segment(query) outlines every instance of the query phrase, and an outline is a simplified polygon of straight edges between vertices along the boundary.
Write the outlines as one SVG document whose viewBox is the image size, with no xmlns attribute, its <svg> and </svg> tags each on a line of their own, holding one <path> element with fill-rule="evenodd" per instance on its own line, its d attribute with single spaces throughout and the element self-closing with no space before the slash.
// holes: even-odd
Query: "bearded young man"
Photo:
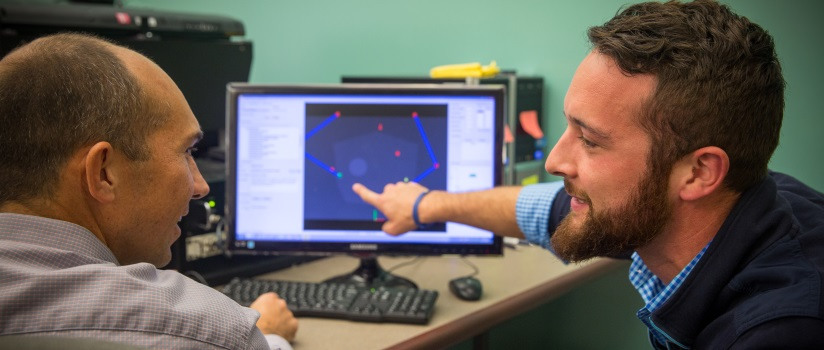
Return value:
<svg viewBox="0 0 824 350">
<path fill-rule="evenodd" d="M 593 48 L 576 70 L 563 104 L 567 128 L 547 158 L 545 170 L 565 181 L 524 187 L 501 187 L 486 191 L 466 193 L 429 192 L 417 183 L 388 184 L 380 195 L 356 183 L 353 190 L 388 217 L 383 230 L 395 235 L 415 229 L 415 222 L 453 221 L 484 228 L 502 235 L 521 237 L 550 249 L 566 261 L 582 261 L 595 257 L 631 254 L 630 279 L 646 303 L 637 316 L 648 328 L 654 348 L 824 348 L 824 195 L 786 175 L 769 172 L 767 164 L 778 143 L 784 104 L 784 82 L 772 39 L 763 29 L 712 0 L 691 2 L 643 3 L 628 7 L 602 26 L 591 28 L 588 33 Z"/>
</svg>

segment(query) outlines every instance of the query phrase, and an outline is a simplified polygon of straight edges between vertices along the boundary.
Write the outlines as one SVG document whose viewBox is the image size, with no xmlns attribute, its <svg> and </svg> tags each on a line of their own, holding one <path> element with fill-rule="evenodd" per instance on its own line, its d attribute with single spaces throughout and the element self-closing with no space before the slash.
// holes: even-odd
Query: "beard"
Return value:
<svg viewBox="0 0 824 350">
<path fill-rule="evenodd" d="M 569 262 L 579 262 L 600 256 L 617 256 L 631 252 L 648 243 L 661 233 L 672 212 L 672 205 L 667 200 L 668 176 L 657 176 L 649 174 L 632 190 L 628 200 L 618 207 L 597 212 L 587 194 L 577 191 L 565 178 L 564 183 L 567 192 L 587 203 L 588 209 L 585 218 L 577 226 L 574 220 L 577 213 L 571 212 L 560 223 L 551 238 L 551 245 L 559 257 Z"/>
</svg>

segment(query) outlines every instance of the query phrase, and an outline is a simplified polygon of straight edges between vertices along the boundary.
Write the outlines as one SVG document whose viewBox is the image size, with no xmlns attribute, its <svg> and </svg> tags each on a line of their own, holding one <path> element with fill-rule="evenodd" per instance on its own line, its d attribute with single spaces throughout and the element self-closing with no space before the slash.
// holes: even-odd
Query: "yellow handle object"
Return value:
<svg viewBox="0 0 824 350">
<path fill-rule="evenodd" d="M 494 76 L 501 71 L 494 60 L 489 65 L 483 66 L 478 62 L 444 65 L 435 67 L 430 70 L 430 77 L 435 78 L 461 78 L 472 77 L 481 78 Z"/>
</svg>

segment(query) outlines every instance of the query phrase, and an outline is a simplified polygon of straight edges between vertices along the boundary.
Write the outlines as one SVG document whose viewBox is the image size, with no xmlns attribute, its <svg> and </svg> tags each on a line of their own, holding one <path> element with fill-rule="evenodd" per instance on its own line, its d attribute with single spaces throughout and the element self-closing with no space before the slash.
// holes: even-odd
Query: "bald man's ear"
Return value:
<svg viewBox="0 0 824 350">
<path fill-rule="evenodd" d="M 89 149 L 85 158 L 85 178 L 90 196 L 100 202 L 112 202 L 115 198 L 115 190 L 114 188 L 116 173 L 113 168 L 113 157 L 114 153 L 112 145 L 107 142 L 98 142 Z"/>
<path fill-rule="evenodd" d="M 725 151 L 718 147 L 713 146 L 709 146 L 698 149 L 689 154 L 676 163 L 673 173 L 679 187 L 679 197 L 685 201 L 691 201 L 703 198 L 720 190 L 729 170 L 730 165 L 729 158 Z"/>
</svg>

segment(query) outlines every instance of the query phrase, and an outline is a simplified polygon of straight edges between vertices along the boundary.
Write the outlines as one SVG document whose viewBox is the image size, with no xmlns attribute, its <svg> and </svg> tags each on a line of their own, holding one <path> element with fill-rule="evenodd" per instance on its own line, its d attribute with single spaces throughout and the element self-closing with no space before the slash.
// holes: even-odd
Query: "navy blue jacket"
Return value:
<svg viewBox="0 0 824 350">
<path fill-rule="evenodd" d="M 778 173 L 771 173 L 764 181 L 743 193 L 701 259 L 681 286 L 664 304 L 651 315 L 652 323 L 671 338 L 669 344 L 653 343 L 657 349 L 693 348 L 698 349 L 824 349 L 824 207 L 824 196 L 790 176 Z M 555 227 L 555 220 L 565 214 L 562 202 L 569 206 L 569 197 L 563 191 L 553 205 L 550 227 Z"/>
</svg>

